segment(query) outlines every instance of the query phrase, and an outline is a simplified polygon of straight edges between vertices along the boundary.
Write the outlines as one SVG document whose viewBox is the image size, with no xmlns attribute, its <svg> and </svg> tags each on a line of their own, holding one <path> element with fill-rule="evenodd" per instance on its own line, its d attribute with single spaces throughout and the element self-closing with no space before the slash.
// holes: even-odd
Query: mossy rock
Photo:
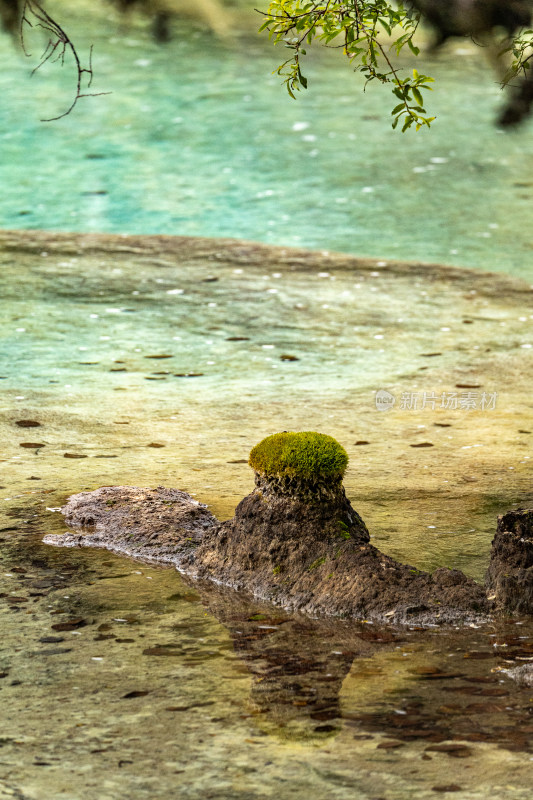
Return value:
<svg viewBox="0 0 533 800">
<path fill-rule="evenodd" d="M 315 432 L 284 432 L 268 436 L 253 448 L 249 457 L 249 464 L 255 472 L 268 477 L 293 478 L 309 481 L 322 480 L 341 481 L 348 462 L 348 456 L 345 450 L 333 437 Z"/>
</svg>

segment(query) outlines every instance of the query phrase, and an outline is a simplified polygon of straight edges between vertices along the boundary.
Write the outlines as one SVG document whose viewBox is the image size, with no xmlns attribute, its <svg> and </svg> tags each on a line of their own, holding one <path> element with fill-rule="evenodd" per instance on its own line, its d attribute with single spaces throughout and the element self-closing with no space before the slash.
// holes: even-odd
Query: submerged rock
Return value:
<svg viewBox="0 0 533 800">
<path fill-rule="evenodd" d="M 519 686 L 529 687 L 533 687 L 533 664 L 527 663 L 511 669 L 500 670 L 505 674 L 515 680 Z"/>
<path fill-rule="evenodd" d="M 492 543 L 491 558 L 486 580 L 487 591 L 495 609 L 500 611 L 533 614 L 533 509 L 518 509 L 504 514 L 498 518 L 497 531 Z"/>
<path fill-rule="evenodd" d="M 205 532 L 219 523 L 205 505 L 198 502 L 185 492 L 162 487 L 154 488 L 122 487 L 104 487 L 97 490 L 73 495 L 62 509 L 67 524 L 80 532 L 45 537 L 45 543 L 71 547 L 82 546 L 100 547 L 146 560 L 179 564 L 181 558 L 198 544 Z"/>
</svg>

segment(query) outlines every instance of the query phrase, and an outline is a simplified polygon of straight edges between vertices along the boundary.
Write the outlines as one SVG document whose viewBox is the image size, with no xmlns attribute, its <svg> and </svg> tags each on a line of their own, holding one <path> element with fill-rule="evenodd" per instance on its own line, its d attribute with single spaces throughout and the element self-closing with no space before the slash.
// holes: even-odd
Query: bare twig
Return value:
<svg viewBox="0 0 533 800">
<path fill-rule="evenodd" d="M 89 62 L 88 67 L 82 66 L 81 60 L 73 43 L 63 28 L 51 17 L 47 13 L 36 0 L 24 0 L 20 23 L 20 39 L 23 50 L 26 56 L 31 56 L 27 49 L 24 33 L 26 27 L 42 29 L 48 36 L 48 42 L 40 58 L 40 63 L 32 70 L 32 75 L 50 61 L 54 63 L 59 61 L 63 67 L 68 51 L 72 56 L 75 62 L 76 74 L 76 91 L 75 96 L 69 107 L 63 113 L 51 118 L 42 119 L 43 122 L 56 121 L 70 114 L 80 98 L 109 94 L 109 92 L 101 92 L 95 93 L 83 91 L 83 83 L 86 82 L 86 88 L 91 87 L 93 77 L 92 60 L 92 45 L 89 52 Z"/>
</svg>

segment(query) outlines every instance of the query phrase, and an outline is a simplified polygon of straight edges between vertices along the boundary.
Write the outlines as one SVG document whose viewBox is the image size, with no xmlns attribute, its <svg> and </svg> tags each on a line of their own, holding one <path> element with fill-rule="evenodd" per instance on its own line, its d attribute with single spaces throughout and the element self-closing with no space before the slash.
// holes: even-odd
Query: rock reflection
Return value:
<svg viewBox="0 0 533 800">
<path fill-rule="evenodd" d="M 501 662 L 512 664 L 533 656 L 533 638 L 530 624 L 517 620 L 488 625 L 476 630 L 397 629 L 337 620 L 315 620 L 288 613 L 220 587 L 194 582 L 207 609 L 230 633 L 235 653 L 253 677 L 250 698 L 256 723 L 264 732 L 295 741 L 333 737 L 346 728 L 353 729 L 355 738 L 368 738 L 384 734 L 392 739 L 382 747 L 409 742 L 422 747 L 426 758 L 436 751 L 457 758 L 469 758 L 474 752 L 468 744 L 487 742 L 507 750 L 531 752 L 533 741 L 532 705 L 527 688 L 506 679 Z M 502 647 L 510 650 L 502 656 Z"/>
<path fill-rule="evenodd" d="M 355 659 L 371 657 L 377 649 L 401 641 L 400 635 L 377 629 L 370 632 L 364 624 L 334 620 L 316 620 L 290 613 L 211 584 L 194 582 L 194 586 L 199 589 L 204 603 L 208 609 L 229 631 L 235 653 L 246 666 L 252 676 L 251 701 L 255 714 L 263 715 L 259 724 L 263 729 L 286 738 L 306 738 L 338 733 L 343 725 L 340 692 Z"/>
</svg>

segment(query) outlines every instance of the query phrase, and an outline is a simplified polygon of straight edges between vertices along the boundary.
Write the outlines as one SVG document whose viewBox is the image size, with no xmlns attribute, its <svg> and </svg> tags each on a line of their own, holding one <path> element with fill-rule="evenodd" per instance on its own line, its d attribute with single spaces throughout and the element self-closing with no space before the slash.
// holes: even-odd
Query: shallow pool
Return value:
<svg viewBox="0 0 533 800">
<path fill-rule="evenodd" d="M 2 359 L 0 371 L 2 630 L 0 669 L 4 714 L 0 785 L 5 797 L 89 799 L 188 797 L 251 798 L 272 796 L 404 800 L 455 790 L 461 798 L 528 798 L 532 768 L 531 689 L 518 687 L 503 671 L 533 658 L 533 630 L 530 620 L 504 621 L 465 631 L 384 630 L 364 622 L 322 622 L 299 618 L 224 589 L 189 582 L 175 573 L 97 551 L 61 550 L 42 544 L 42 535 L 65 530 L 58 508 L 69 494 L 107 484 L 166 485 L 188 490 L 224 519 L 254 484 L 247 453 L 262 436 L 283 429 L 317 429 L 337 436 L 350 454 L 345 490 L 380 548 L 420 568 L 453 565 L 482 580 L 497 515 L 517 502 L 531 503 L 531 289 L 519 280 L 473 271 L 351 258 L 223 240 L 20 233 L 1 235 Z M 379 388 L 396 398 L 388 412 L 375 407 Z"/>
</svg>

